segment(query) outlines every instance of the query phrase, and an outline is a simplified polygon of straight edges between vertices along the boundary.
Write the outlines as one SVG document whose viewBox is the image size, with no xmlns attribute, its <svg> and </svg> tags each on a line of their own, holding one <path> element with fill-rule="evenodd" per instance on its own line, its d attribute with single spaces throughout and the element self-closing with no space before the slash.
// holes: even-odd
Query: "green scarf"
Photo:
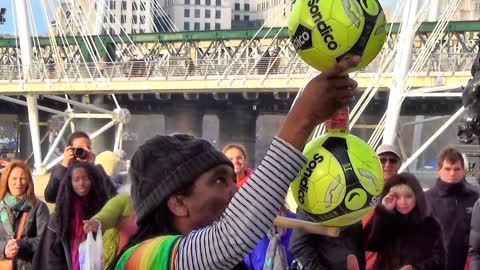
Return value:
<svg viewBox="0 0 480 270">
<path fill-rule="evenodd" d="M 28 211 L 31 207 L 29 202 L 22 197 L 24 196 L 16 197 L 7 192 L 4 197 L 2 201 L 0 201 L 0 220 L 8 236 L 15 237 L 15 222 L 20 215 L 20 213 L 24 211 Z"/>
</svg>

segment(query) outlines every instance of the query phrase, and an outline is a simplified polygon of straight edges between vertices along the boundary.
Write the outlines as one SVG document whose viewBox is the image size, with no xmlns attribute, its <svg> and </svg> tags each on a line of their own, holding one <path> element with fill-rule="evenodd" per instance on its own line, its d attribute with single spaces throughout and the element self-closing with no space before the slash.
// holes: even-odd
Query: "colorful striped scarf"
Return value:
<svg viewBox="0 0 480 270">
<path fill-rule="evenodd" d="M 145 241 L 129 248 L 121 257 L 116 265 L 115 270 L 147 270 L 151 269 L 166 270 L 174 270 L 174 265 L 176 252 L 179 236 L 166 235 L 168 236 L 161 236 L 151 239 Z"/>
</svg>

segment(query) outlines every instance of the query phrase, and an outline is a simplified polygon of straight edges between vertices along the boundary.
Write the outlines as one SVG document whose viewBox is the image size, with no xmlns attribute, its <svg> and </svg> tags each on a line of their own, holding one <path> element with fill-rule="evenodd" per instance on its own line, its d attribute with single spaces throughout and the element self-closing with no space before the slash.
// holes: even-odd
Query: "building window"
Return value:
<svg viewBox="0 0 480 270">
<path fill-rule="evenodd" d="M 210 10 L 205 10 L 205 18 L 210 18 L 211 15 Z"/>
<path fill-rule="evenodd" d="M 221 0 L 216 0 L 216 6 L 221 6 Z"/>
<path fill-rule="evenodd" d="M 140 16 L 140 22 L 141 24 L 145 24 L 145 16 Z"/>
<path fill-rule="evenodd" d="M 126 15 L 121 15 L 121 23 L 124 24 L 126 23 Z"/>
<path fill-rule="evenodd" d="M 132 22 L 133 24 L 137 24 L 138 20 L 137 15 L 133 15 L 132 18 Z"/>
<path fill-rule="evenodd" d="M 194 30 L 196 31 L 200 30 L 200 23 L 196 22 L 194 24 Z"/>
<path fill-rule="evenodd" d="M 190 31 L 190 26 L 189 22 L 184 22 L 184 30 L 188 31 L 189 29 Z"/>
<path fill-rule="evenodd" d="M 216 30 L 220 30 L 221 29 L 220 24 L 221 23 L 215 23 L 215 28 Z"/>
<path fill-rule="evenodd" d="M 210 23 L 205 23 L 205 30 L 210 30 Z"/>
<path fill-rule="evenodd" d="M 126 1 L 122 1 L 121 10 L 127 10 L 127 2 Z"/>
<path fill-rule="evenodd" d="M 108 21 L 107 17 L 105 16 L 103 21 L 105 22 L 103 23 L 107 23 Z"/>
<path fill-rule="evenodd" d="M 115 29 L 114 28 L 110 28 L 110 33 L 111 35 L 115 35 Z"/>
<path fill-rule="evenodd" d="M 115 18 L 113 14 L 111 14 L 110 17 L 110 22 L 113 23 L 115 22 Z"/>
<path fill-rule="evenodd" d="M 146 3 L 142 1 L 140 4 L 140 9 L 141 11 L 145 11 L 146 9 Z"/>
<path fill-rule="evenodd" d="M 190 5 L 190 0 L 185 0 L 185 5 Z"/>
<path fill-rule="evenodd" d="M 195 5 L 200 5 L 200 0 L 195 0 Z"/>
<path fill-rule="evenodd" d="M 210 6 L 211 4 L 211 0 L 205 0 L 205 4 L 206 6 Z"/>
<path fill-rule="evenodd" d="M 138 6 L 136 2 L 133 2 L 132 5 L 132 10 L 134 11 L 138 10 Z"/>
<path fill-rule="evenodd" d="M 200 10 L 199 9 L 195 9 L 195 18 L 200 18 Z"/>
<path fill-rule="evenodd" d="M 234 10 L 238 11 L 239 9 L 240 11 L 240 4 L 239 3 L 235 3 L 234 8 Z"/>
<path fill-rule="evenodd" d="M 244 10 L 247 11 L 251 10 L 250 9 L 250 5 L 249 4 L 245 4 L 244 6 Z"/>
<path fill-rule="evenodd" d="M 219 19 L 220 17 L 221 19 L 221 11 L 220 10 L 216 10 L 215 13 L 215 18 Z"/>
<path fill-rule="evenodd" d="M 115 0 L 111 0 L 113 1 L 110 1 L 110 9 L 112 10 L 116 9 L 116 4 Z"/>
<path fill-rule="evenodd" d="M 190 17 L 190 9 L 185 9 L 184 12 L 184 17 Z"/>
<path fill-rule="evenodd" d="M 475 6 L 475 10 L 480 10 L 480 3 L 476 3 Z"/>
<path fill-rule="evenodd" d="M 240 16 L 238 15 L 234 15 L 234 21 L 240 21 Z"/>
<path fill-rule="evenodd" d="M 244 21 L 249 21 L 249 15 L 245 15 L 244 17 Z"/>
</svg>

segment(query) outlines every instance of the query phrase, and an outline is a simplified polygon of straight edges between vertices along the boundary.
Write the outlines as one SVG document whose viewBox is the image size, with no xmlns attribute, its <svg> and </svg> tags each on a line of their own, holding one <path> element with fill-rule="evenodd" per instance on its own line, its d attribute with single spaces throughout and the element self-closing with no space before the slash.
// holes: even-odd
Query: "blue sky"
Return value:
<svg viewBox="0 0 480 270">
<path fill-rule="evenodd" d="M 34 10 L 34 15 L 36 23 L 37 31 L 41 34 L 47 33 L 47 23 L 43 13 L 43 9 L 40 5 L 40 0 L 29 0 L 25 1 L 31 3 L 31 9 Z M 10 34 L 14 33 L 13 12 L 14 11 L 13 2 L 16 0 L 11 0 L 9 1 L 0 1 L 0 7 L 7 8 L 7 12 L 6 17 L 7 22 L 0 26 L 0 34 Z"/>
<path fill-rule="evenodd" d="M 43 13 L 43 9 L 40 5 L 40 0 L 27 0 L 26 2 L 30 1 L 32 9 L 34 10 L 34 15 L 36 23 L 37 30 L 40 35 L 47 33 L 47 22 Z M 7 8 L 7 12 L 6 17 L 7 22 L 3 25 L 0 25 L 0 34 L 14 34 L 13 12 L 14 10 L 12 5 L 15 0 L 11 0 L 9 1 L 0 1 L 0 7 Z M 381 4 L 387 5 L 394 6 L 395 0 L 380 0 Z M 45 1 L 48 3 L 49 1 Z M 52 1 L 55 2 L 57 1 Z"/>
</svg>

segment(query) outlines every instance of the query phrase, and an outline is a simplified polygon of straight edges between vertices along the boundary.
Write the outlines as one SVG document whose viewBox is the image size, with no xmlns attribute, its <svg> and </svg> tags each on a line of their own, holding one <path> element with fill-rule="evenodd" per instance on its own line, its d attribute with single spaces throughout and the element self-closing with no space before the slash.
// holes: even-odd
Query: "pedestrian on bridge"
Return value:
<svg viewBox="0 0 480 270">
<path fill-rule="evenodd" d="M 358 56 L 341 61 L 329 70 L 322 73 L 310 81 L 289 113 L 280 131 L 273 141 L 265 157 L 246 183 L 238 191 L 232 162 L 223 154 L 206 141 L 182 134 L 154 137 L 138 148 L 131 161 L 130 174 L 132 185 L 132 200 L 137 219 L 138 232 L 130 238 L 125 249 L 117 258 L 114 269 L 143 270 L 147 269 L 212 270 L 245 269 L 241 259 L 249 253 L 273 226 L 273 220 L 283 204 L 289 186 L 307 160 L 301 152 L 315 126 L 329 118 L 339 108 L 349 105 L 353 100 L 357 83 L 343 74 L 345 70 L 356 65 L 359 60 Z M 349 257 L 347 269 L 358 269 L 354 255 Z"/>
</svg>

